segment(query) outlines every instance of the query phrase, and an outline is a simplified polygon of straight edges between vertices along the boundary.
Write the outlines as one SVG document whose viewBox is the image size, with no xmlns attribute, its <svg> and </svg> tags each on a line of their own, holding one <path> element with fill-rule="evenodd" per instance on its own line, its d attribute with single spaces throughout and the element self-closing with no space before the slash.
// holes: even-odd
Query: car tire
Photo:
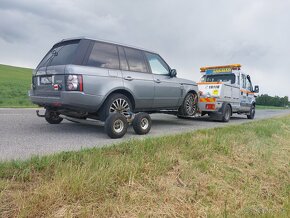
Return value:
<svg viewBox="0 0 290 218">
<path fill-rule="evenodd" d="M 46 108 L 45 115 L 45 120 L 50 124 L 58 124 L 62 122 L 63 120 L 64 119 L 60 117 L 58 112 L 53 110 L 47 109 Z"/>
<path fill-rule="evenodd" d="M 224 122 L 229 122 L 232 112 L 231 107 L 229 104 L 226 104 L 224 107 L 223 114 L 222 112 L 222 117 L 221 121 Z"/>
<path fill-rule="evenodd" d="M 125 117 L 129 117 L 132 112 L 132 104 L 129 98 L 122 94 L 118 93 L 114 93 L 107 98 L 102 107 L 100 110 L 99 115 L 101 121 L 105 121 L 111 113 L 120 113 L 124 115 Z M 127 110 L 122 110 L 122 107 L 124 108 Z"/>
<path fill-rule="evenodd" d="M 136 134 L 140 135 L 144 135 L 148 133 L 149 132 L 151 128 L 152 122 L 150 115 L 146 113 L 142 112 L 136 114 L 132 123 L 133 128 Z"/>
<path fill-rule="evenodd" d="M 183 102 L 178 111 L 178 113 L 177 117 L 180 118 L 192 117 L 193 116 L 198 112 L 198 95 L 195 93 L 188 93 L 185 97 Z"/>
<path fill-rule="evenodd" d="M 251 108 L 249 113 L 251 114 L 247 115 L 247 118 L 250 119 L 254 119 L 255 115 L 255 106 L 253 105 L 251 105 Z"/>
<path fill-rule="evenodd" d="M 105 122 L 105 131 L 110 138 L 114 139 L 121 138 L 126 134 L 128 126 L 127 118 L 123 115 L 119 113 L 114 113 L 109 115 Z"/>
</svg>

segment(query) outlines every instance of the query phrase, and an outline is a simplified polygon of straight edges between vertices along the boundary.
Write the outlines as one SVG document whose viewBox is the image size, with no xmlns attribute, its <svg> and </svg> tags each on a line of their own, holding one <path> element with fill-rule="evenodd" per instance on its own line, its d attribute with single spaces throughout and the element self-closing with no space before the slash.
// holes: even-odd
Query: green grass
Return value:
<svg viewBox="0 0 290 218">
<path fill-rule="evenodd" d="M 263 110 L 263 109 L 268 110 L 266 109 L 272 110 L 270 109 L 276 110 L 287 109 L 289 108 L 283 107 L 271 106 L 257 105 L 256 104 L 256 109 Z"/>
<path fill-rule="evenodd" d="M 42 157 L 35 157 L 30 160 L 22 161 L 4 162 L 0 163 L 0 217 L 137 217 L 161 217 L 198 217 L 290 217 L 290 176 L 289 172 L 290 154 L 290 116 L 279 118 L 271 119 L 234 126 L 197 131 L 192 133 L 140 140 L 134 140 L 110 147 L 89 149 L 76 152 L 65 152 L 54 155 Z"/>
<path fill-rule="evenodd" d="M 28 89 L 29 91 L 31 85 L 32 69 L 15 67 L 11 66 L 3 65 L 0 64 L 0 107 L 36 107 L 29 101 L 28 94 Z"/>
</svg>

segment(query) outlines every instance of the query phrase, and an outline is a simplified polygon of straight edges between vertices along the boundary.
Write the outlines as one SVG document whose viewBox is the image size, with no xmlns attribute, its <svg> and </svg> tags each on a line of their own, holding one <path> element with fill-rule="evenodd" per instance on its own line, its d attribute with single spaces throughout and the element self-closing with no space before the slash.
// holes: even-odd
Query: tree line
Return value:
<svg viewBox="0 0 290 218">
<path fill-rule="evenodd" d="M 256 104 L 258 105 L 273 106 L 283 107 L 290 106 L 290 102 L 289 101 L 288 96 L 283 97 L 275 96 L 273 97 L 266 94 L 262 94 L 262 95 L 257 96 L 256 100 Z"/>
</svg>

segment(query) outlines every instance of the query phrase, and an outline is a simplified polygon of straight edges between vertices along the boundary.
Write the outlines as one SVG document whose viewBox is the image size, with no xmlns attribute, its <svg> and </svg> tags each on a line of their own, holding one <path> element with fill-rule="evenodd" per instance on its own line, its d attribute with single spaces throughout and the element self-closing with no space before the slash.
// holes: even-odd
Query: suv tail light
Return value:
<svg viewBox="0 0 290 218">
<path fill-rule="evenodd" d="M 66 78 L 66 90 L 69 91 L 83 91 L 83 80 L 82 75 L 67 75 Z"/>
</svg>

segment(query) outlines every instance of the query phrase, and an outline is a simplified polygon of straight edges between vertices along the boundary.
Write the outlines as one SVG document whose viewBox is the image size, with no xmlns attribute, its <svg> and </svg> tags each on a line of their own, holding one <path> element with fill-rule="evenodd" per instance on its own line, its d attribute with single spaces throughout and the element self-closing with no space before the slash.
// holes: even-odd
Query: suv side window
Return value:
<svg viewBox="0 0 290 218">
<path fill-rule="evenodd" d="M 147 73 L 147 69 L 143 55 L 141 51 L 134 49 L 128 48 L 124 48 L 126 57 L 129 65 L 129 70 L 131 71 L 135 71 L 140 72 Z"/>
<path fill-rule="evenodd" d="M 151 70 L 153 74 L 162 75 L 169 75 L 169 68 L 168 66 L 162 59 L 159 55 L 154 54 L 146 52 L 145 53 L 145 54 L 151 68 Z"/>
<path fill-rule="evenodd" d="M 124 48 L 119 46 L 118 47 L 119 54 L 120 60 L 120 64 L 121 70 L 125 70 L 128 71 L 129 69 L 127 60 L 125 55 Z"/>
<path fill-rule="evenodd" d="M 88 60 L 87 65 L 96 67 L 114 69 L 119 69 L 119 60 L 118 56 L 117 47 L 113 45 L 105 43 L 97 42 L 95 42 L 91 53 Z"/>
</svg>

